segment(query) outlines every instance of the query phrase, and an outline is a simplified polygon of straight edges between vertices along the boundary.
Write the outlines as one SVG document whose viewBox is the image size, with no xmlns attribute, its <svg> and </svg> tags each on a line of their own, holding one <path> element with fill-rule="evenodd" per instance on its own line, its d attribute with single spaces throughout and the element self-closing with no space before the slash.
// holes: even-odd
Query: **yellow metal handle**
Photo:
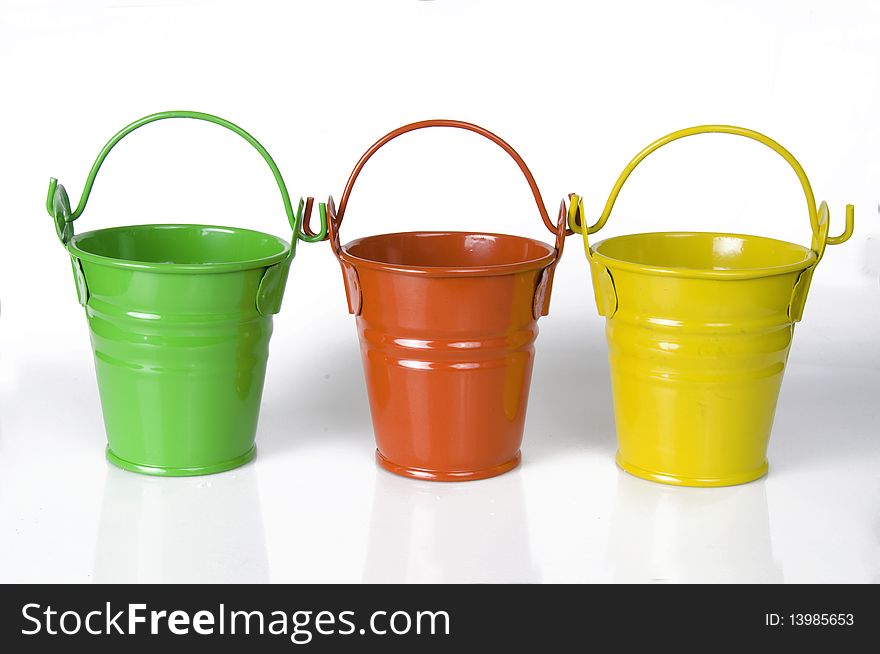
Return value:
<svg viewBox="0 0 880 654">
<path fill-rule="evenodd" d="M 741 127 L 725 125 L 702 125 L 675 131 L 655 141 L 638 153 L 628 164 L 616 181 L 602 213 L 597 222 L 584 230 L 585 221 L 582 206 L 576 208 L 572 202 L 569 212 L 569 227 L 574 231 L 583 234 L 588 256 L 590 252 L 588 245 L 588 234 L 593 234 L 605 225 L 623 185 L 636 167 L 650 154 L 664 145 L 681 138 L 697 134 L 710 133 L 727 133 L 746 137 L 766 145 L 785 159 L 796 173 L 805 194 L 813 237 L 811 247 L 816 252 L 818 259 L 822 258 L 826 244 L 840 244 L 849 239 L 853 232 L 854 216 L 854 207 L 850 203 L 846 207 L 846 222 L 844 232 L 834 237 L 828 236 L 829 213 L 827 203 L 822 202 L 818 210 L 812 188 L 802 167 L 792 154 L 777 142 L 756 131 Z"/>
</svg>

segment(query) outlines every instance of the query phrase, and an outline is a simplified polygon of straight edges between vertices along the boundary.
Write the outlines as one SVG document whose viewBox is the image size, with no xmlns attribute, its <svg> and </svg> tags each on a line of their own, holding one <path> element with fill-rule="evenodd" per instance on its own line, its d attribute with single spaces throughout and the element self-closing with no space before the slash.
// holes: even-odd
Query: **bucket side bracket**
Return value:
<svg viewBox="0 0 880 654">
<path fill-rule="evenodd" d="M 533 316 L 536 321 L 543 316 L 548 315 L 549 311 L 550 291 L 551 293 L 555 267 L 555 262 L 542 270 L 539 276 L 534 296 L 533 307 Z"/>
<path fill-rule="evenodd" d="M 359 316 L 362 308 L 362 296 L 360 288 L 359 278 L 355 267 L 347 262 L 340 260 L 346 293 L 349 311 L 351 315 Z"/>
<path fill-rule="evenodd" d="M 791 298 L 788 309 L 788 317 L 793 322 L 798 322 L 802 319 L 808 294 L 816 264 L 814 264 L 800 273 L 797 280 L 794 285 Z"/>
<path fill-rule="evenodd" d="M 46 202 L 47 208 L 52 216 L 58 238 L 65 247 L 69 244 L 74 234 L 74 230 L 71 207 L 68 195 L 63 185 L 57 183 L 57 179 L 51 178 Z M 70 260 L 79 304 L 84 307 L 88 304 L 89 296 L 88 286 L 81 262 L 77 257 L 71 255 Z"/>
<path fill-rule="evenodd" d="M 271 315 L 279 313 L 283 298 L 292 261 L 296 253 L 297 239 L 303 240 L 295 229 L 292 237 L 288 256 L 282 261 L 267 268 L 259 284 L 256 297 L 256 309 L 262 315 Z M 309 197 L 305 200 L 300 198 L 295 216 L 296 224 L 301 225 L 309 221 L 313 205 L 313 198 Z M 326 228 L 326 222 L 322 216 L 321 224 L 322 230 Z"/>
<path fill-rule="evenodd" d="M 358 274 L 354 266 L 345 260 L 342 255 L 339 232 L 339 221 L 334 200 L 331 195 L 326 204 L 320 202 L 319 207 L 322 223 L 326 223 L 328 231 L 328 239 L 332 249 L 341 267 L 349 312 L 353 315 L 360 316 L 363 300 Z"/>
<path fill-rule="evenodd" d="M 256 297 L 256 308 L 261 315 L 266 316 L 279 313 L 290 268 L 293 258 L 292 254 L 281 262 L 268 267 L 261 278 Z"/>
<path fill-rule="evenodd" d="M 57 236 L 65 248 L 72 238 L 74 233 L 73 220 L 73 214 L 67 192 L 63 185 L 59 184 L 55 178 L 51 178 L 46 201 L 47 209 L 53 218 Z"/>
<path fill-rule="evenodd" d="M 575 231 L 582 234 L 585 251 L 590 269 L 596 303 L 599 315 L 610 319 L 616 313 L 618 306 L 618 298 L 614 281 L 609 269 L 595 259 L 589 241 L 590 230 L 587 226 L 582 198 L 572 198 L 569 207 L 567 221 L 570 228 Z"/>
<path fill-rule="evenodd" d="M 564 199 L 560 204 L 556 229 L 556 236 L 553 261 L 542 270 L 538 278 L 533 303 L 533 316 L 536 321 L 541 317 L 549 314 L 550 301 L 556 268 L 563 253 L 568 225 L 568 211 Z M 582 203 L 578 195 L 572 193 L 568 195 L 570 205 L 577 206 Z"/>
<path fill-rule="evenodd" d="M 591 259 L 590 264 L 591 273 L 593 281 L 594 293 L 599 315 L 611 319 L 618 309 L 618 298 L 613 278 L 609 270 L 604 266 Z"/>
<path fill-rule="evenodd" d="M 81 306 L 86 307 L 90 296 L 86 279 L 81 262 L 78 258 L 71 256 L 71 263 L 77 294 L 78 301 Z"/>
</svg>

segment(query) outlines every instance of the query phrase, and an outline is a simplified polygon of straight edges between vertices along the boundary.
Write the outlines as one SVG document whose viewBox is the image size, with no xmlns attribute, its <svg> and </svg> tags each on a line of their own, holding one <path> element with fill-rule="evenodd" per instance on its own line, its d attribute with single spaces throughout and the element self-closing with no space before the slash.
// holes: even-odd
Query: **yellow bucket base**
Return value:
<svg viewBox="0 0 880 654">
<path fill-rule="evenodd" d="M 756 480 L 766 475 L 768 471 L 768 463 L 766 459 L 760 467 L 752 471 L 735 475 L 716 478 L 695 478 L 663 473 L 645 469 L 631 464 L 623 460 L 619 452 L 616 456 L 617 465 L 626 472 L 634 476 L 651 481 L 671 485 L 693 487 L 718 487 L 740 485 Z"/>
</svg>

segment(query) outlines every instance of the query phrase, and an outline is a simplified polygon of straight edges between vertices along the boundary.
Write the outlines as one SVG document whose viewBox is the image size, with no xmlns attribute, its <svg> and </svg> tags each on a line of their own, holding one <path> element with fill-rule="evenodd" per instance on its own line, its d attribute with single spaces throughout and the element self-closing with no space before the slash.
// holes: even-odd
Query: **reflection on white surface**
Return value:
<svg viewBox="0 0 880 654">
<path fill-rule="evenodd" d="M 136 474 L 108 465 L 97 543 L 94 581 L 103 583 L 126 582 L 168 583 L 227 582 L 266 582 L 269 577 L 263 524 L 256 478 L 255 466 L 251 464 L 229 472 L 201 477 L 163 479 Z"/>
<path fill-rule="evenodd" d="M 540 575 L 532 558 L 521 473 L 514 471 L 489 480 L 458 483 L 431 482 L 408 479 L 377 469 L 364 577 L 366 583 L 442 583 L 539 582 Z"/>
<path fill-rule="evenodd" d="M 725 488 L 690 488 L 669 486 L 638 479 L 621 471 L 618 478 L 608 552 L 609 564 L 614 582 L 741 583 L 783 582 L 783 571 L 773 554 L 765 483 L 763 479 L 744 485 Z"/>
</svg>

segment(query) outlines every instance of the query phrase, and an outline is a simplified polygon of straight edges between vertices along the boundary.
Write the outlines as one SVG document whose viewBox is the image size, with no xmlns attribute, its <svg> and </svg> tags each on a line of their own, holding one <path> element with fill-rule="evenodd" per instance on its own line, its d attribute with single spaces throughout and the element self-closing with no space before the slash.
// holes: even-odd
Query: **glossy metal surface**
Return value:
<svg viewBox="0 0 880 654">
<path fill-rule="evenodd" d="M 198 225 L 143 225 L 105 229 L 73 235 L 72 223 L 83 211 L 94 179 L 109 150 L 126 134 L 147 123 L 171 117 L 195 118 L 217 123 L 243 136 L 259 150 L 276 177 L 293 232 L 293 239 L 314 240 L 300 232 L 303 210 L 311 207 L 301 201 L 295 214 L 282 178 L 268 152 L 243 130 L 218 117 L 192 112 L 167 112 L 146 117 L 121 130 L 97 156 L 76 212 L 71 210 L 65 189 L 51 180 L 47 204 L 59 234 L 71 257 L 78 295 L 88 318 L 108 444 L 107 458 L 121 468 L 152 475 L 183 476 L 213 473 L 240 466 L 255 457 L 255 436 L 272 329 L 272 315 L 279 311 L 294 248 L 281 238 L 246 229 Z"/>
<path fill-rule="evenodd" d="M 810 183 L 797 161 L 782 146 L 758 133 L 741 128 L 713 125 L 678 131 L 654 142 L 631 161 L 616 183 L 600 220 L 585 230 L 582 206 L 569 208 L 569 225 L 583 234 L 599 313 L 605 316 L 618 443 L 617 464 L 634 475 L 662 483 L 691 486 L 726 486 L 752 481 L 768 472 L 766 453 L 795 323 L 801 318 L 812 274 L 828 243 L 843 243 L 852 233 L 853 207 L 847 206 L 845 231 L 839 237 L 828 237 L 828 209 L 824 202 L 817 211 Z M 793 166 L 805 192 L 813 234 L 811 248 L 762 237 L 717 233 L 650 233 L 611 238 L 590 246 L 587 235 L 603 227 L 624 181 L 640 161 L 662 145 L 681 137 L 706 132 L 720 132 L 746 136 L 773 148 Z"/>
<path fill-rule="evenodd" d="M 402 127 L 379 140 L 359 161 L 349 179 L 337 213 L 331 197 L 328 224 L 331 243 L 342 267 L 350 311 L 357 316 L 357 325 L 377 447 L 377 460 L 384 469 L 405 476 L 438 481 L 474 480 L 498 475 L 518 466 L 537 334 L 537 319 L 548 311 L 553 271 L 562 251 L 566 227 L 564 206 L 555 227 L 556 246 L 512 235 L 451 232 L 418 232 L 378 235 L 339 245 L 339 229 L 354 181 L 371 155 L 392 138 L 422 127 L 441 126 L 469 129 L 493 141 L 514 157 L 528 181 L 546 225 L 551 226 L 538 187 L 522 159 L 501 139 L 479 127 L 456 121 L 426 121 Z"/>
<path fill-rule="evenodd" d="M 357 325 L 378 450 L 377 459 L 385 468 L 407 476 L 443 480 L 483 478 L 504 472 L 518 465 L 538 326 L 533 313 L 533 300 L 540 273 L 556 256 L 551 246 L 514 236 L 422 232 L 410 234 L 379 236 L 348 244 L 340 256 L 356 267 L 363 301 Z M 409 272 L 394 255 L 399 244 L 409 253 L 417 250 L 422 239 L 432 258 L 466 269 L 469 262 L 475 272 L 432 270 L 422 267 Z M 512 270 L 493 273 L 492 268 L 510 265 L 513 259 L 505 254 L 526 250 L 530 256 Z M 357 265 L 356 256 L 368 248 L 373 256 L 370 263 L 384 262 L 387 266 Z M 480 242 L 479 249 L 468 249 L 467 241 Z"/>
</svg>

